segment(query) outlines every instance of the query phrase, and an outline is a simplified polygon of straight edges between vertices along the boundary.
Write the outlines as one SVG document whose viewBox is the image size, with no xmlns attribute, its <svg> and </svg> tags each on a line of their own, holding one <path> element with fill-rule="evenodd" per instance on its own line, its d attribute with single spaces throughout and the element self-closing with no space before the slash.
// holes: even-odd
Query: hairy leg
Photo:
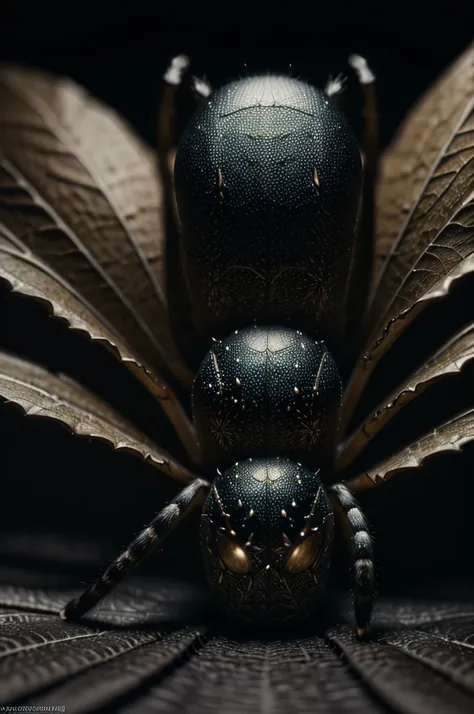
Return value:
<svg viewBox="0 0 474 714">
<path fill-rule="evenodd" d="M 160 511 L 146 528 L 135 538 L 121 555 L 99 575 L 92 585 L 88 587 L 80 597 L 69 602 L 60 612 L 60 616 L 65 619 L 76 619 L 81 617 L 102 600 L 130 571 L 141 563 L 145 557 L 162 544 L 164 540 L 177 525 L 184 518 L 197 506 L 202 505 L 211 485 L 203 479 L 197 479 L 182 490 L 169 504 Z"/>
<path fill-rule="evenodd" d="M 375 194 L 377 173 L 379 158 L 379 122 L 375 86 L 375 76 L 368 66 L 366 60 L 358 55 L 352 55 L 348 60 L 357 77 L 363 93 L 363 132 L 361 145 L 364 176 L 361 212 L 358 234 L 355 244 L 349 291 L 347 332 L 349 340 L 349 350 L 353 358 L 362 346 L 360 342 L 361 330 L 370 292 L 373 276 L 375 245 Z M 354 340 L 353 335 L 359 336 Z"/>
<path fill-rule="evenodd" d="M 176 151 L 175 138 L 175 123 L 176 99 L 184 74 L 188 70 L 189 59 L 181 54 L 173 59 L 164 75 L 163 90 L 157 118 L 157 152 L 159 173 L 163 190 L 163 210 L 165 233 L 165 278 L 166 296 L 171 326 L 175 340 L 187 363 L 195 370 L 196 333 L 192 318 L 192 305 L 184 276 L 183 255 L 177 207 L 175 197 L 173 176 Z"/>
<path fill-rule="evenodd" d="M 367 522 L 354 496 L 343 483 L 329 487 L 328 492 L 334 507 L 336 518 L 339 522 L 350 546 L 354 562 L 354 611 L 356 632 L 359 637 L 365 636 L 369 628 L 375 594 L 375 578 L 372 541 Z"/>
</svg>

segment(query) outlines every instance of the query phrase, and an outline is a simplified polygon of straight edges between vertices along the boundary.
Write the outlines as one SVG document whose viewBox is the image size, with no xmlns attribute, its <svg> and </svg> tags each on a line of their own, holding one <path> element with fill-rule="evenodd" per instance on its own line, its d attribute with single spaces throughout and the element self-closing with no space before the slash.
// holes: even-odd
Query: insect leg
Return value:
<svg viewBox="0 0 474 714">
<path fill-rule="evenodd" d="M 367 64 L 366 60 L 358 55 L 352 55 L 349 59 L 349 63 L 356 74 L 363 93 L 363 119 L 362 156 L 364 172 L 364 179 L 360 219 L 357 239 L 355 245 L 349 290 L 347 335 L 361 335 L 361 326 L 366 308 L 373 276 L 375 245 L 375 194 L 379 153 L 379 122 L 375 86 L 375 76 Z M 362 347 L 356 340 L 352 339 L 351 351 L 356 352 Z"/>
<path fill-rule="evenodd" d="M 369 67 L 365 59 L 358 55 L 352 55 L 349 59 L 349 63 L 355 73 L 362 88 L 363 94 L 363 117 L 364 121 L 363 132 L 364 174 L 368 174 L 371 181 L 372 195 L 373 193 L 379 150 L 379 121 L 375 87 L 375 75 Z"/>
<path fill-rule="evenodd" d="M 199 77 L 192 77 L 192 86 L 198 105 L 202 103 L 213 92 L 212 87 L 206 79 Z"/>
<path fill-rule="evenodd" d="M 165 273 L 166 297 L 172 331 L 176 341 L 187 363 L 193 362 L 193 351 L 195 343 L 195 332 L 191 317 L 192 308 L 188 291 L 183 276 L 182 248 L 177 207 L 175 198 L 173 176 L 176 151 L 174 124 L 176 96 L 190 60 L 182 54 L 173 59 L 163 77 L 164 83 L 161 101 L 158 109 L 157 130 L 157 150 L 159 174 L 163 188 L 163 200 L 165 235 Z"/>
<path fill-rule="evenodd" d="M 340 524 L 352 551 L 354 562 L 354 610 L 355 624 L 357 635 L 362 638 L 368 630 L 372 613 L 375 593 L 375 578 L 372 540 L 366 519 L 352 493 L 344 484 L 336 484 L 328 489 L 329 496 L 333 504 L 336 517 Z"/>
<path fill-rule="evenodd" d="M 330 75 L 324 88 L 325 93 L 337 107 L 343 110 L 345 95 L 345 86 L 348 78 L 341 74 L 334 77 Z"/>
<path fill-rule="evenodd" d="M 71 601 L 61 610 L 60 615 L 63 619 L 76 619 L 81 617 L 85 614 L 109 593 L 130 571 L 141 563 L 145 557 L 162 544 L 165 539 L 178 524 L 182 520 L 196 507 L 202 505 L 211 485 L 205 480 L 198 478 L 186 487 L 165 507 L 160 511 L 146 528 L 140 532 L 120 556 L 99 575 L 92 585 L 88 587 L 80 597 Z"/>
<path fill-rule="evenodd" d="M 175 103 L 176 94 L 189 63 L 189 59 L 183 55 L 179 55 L 172 60 L 164 75 L 163 92 L 158 111 L 157 126 L 157 150 L 160 174 L 164 189 L 165 217 L 175 221 L 175 210 L 172 175 L 173 171 L 175 138 L 174 133 Z"/>
</svg>

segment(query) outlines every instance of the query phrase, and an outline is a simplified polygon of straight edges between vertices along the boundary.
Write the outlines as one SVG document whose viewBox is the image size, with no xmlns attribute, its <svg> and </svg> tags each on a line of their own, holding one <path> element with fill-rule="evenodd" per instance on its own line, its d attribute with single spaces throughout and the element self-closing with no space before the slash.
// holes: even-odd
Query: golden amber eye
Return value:
<svg viewBox="0 0 474 714">
<path fill-rule="evenodd" d="M 286 571 L 292 574 L 299 574 L 305 572 L 312 566 L 320 551 L 322 540 L 322 532 L 318 531 L 300 542 L 294 547 L 287 558 L 283 567 Z"/>
<path fill-rule="evenodd" d="M 234 573 L 239 574 L 245 574 L 249 572 L 250 568 L 250 560 L 244 548 L 237 543 L 233 542 L 228 538 L 218 533 L 217 536 L 217 549 L 219 558 L 228 569 Z"/>
</svg>

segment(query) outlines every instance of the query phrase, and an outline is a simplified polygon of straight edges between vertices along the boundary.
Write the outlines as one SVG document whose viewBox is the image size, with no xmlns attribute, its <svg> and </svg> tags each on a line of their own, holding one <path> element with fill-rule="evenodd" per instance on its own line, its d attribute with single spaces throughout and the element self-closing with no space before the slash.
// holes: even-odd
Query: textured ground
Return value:
<svg viewBox="0 0 474 714">
<path fill-rule="evenodd" d="M 379 599 L 372 641 L 362 644 L 354 640 L 349 627 L 347 601 L 343 601 L 336 614 L 339 624 L 326 624 L 322 630 L 269 635 L 231 630 L 211 611 L 207 592 L 192 584 L 144 578 L 132 581 L 103 603 L 95 616 L 82 625 L 61 622 L 56 612 L 78 590 L 70 589 L 71 574 L 61 569 L 10 566 L 0 568 L 0 599 L 0 704 L 13 704 L 65 706 L 67 712 L 105 711 L 112 712 L 217 712 L 224 714 L 247 712 L 267 714 L 312 712 L 357 713 L 405 712 L 413 714 L 473 713 L 474 709 L 474 597 L 465 591 L 441 598 L 431 593 L 429 599 Z"/>
</svg>

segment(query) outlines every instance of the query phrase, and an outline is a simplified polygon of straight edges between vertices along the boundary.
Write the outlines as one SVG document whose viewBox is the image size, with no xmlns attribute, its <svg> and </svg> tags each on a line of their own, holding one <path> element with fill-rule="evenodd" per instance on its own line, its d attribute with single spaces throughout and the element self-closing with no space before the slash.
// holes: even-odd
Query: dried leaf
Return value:
<svg viewBox="0 0 474 714">
<path fill-rule="evenodd" d="M 390 253 L 399 234 L 412 208 L 419 196 L 423 186 L 434 163 L 452 135 L 468 102 L 474 93 L 474 44 L 472 44 L 443 74 L 421 98 L 407 115 L 401 127 L 381 161 L 377 199 L 376 248 L 376 274 L 379 275 L 385 260 Z"/>
<path fill-rule="evenodd" d="M 157 629 L 172 622 L 181 623 L 209 614 L 209 592 L 206 588 L 197 587 L 191 583 L 162 578 L 158 579 L 147 577 L 139 580 L 135 575 L 117 588 L 93 611 L 88 615 L 87 622 L 103 629 L 112 625 L 134 629 L 145 626 Z M 0 605 L 15 610 L 53 615 L 59 617 L 58 613 L 68 600 L 78 597 L 83 590 L 62 587 L 54 589 L 49 586 L 43 589 L 0 584 Z M 60 564 L 64 572 L 69 564 L 68 578 L 71 579 L 75 564 L 67 559 Z M 80 546 L 81 540 L 72 538 L 68 541 L 74 547 Z M 96 572 L 104 564 L 95 560 L 93 568 Z M 37 574 L 38 579 L 45 578 L 44 574 Z M 46 557 L 47 569 L 52 566 Z"/>
<path fill-rule="evenodd" d="M 376 325 L 356 366 L 345 395 L 343 422 L 346 426 L 361 392 L 379 361 L 399 336 L 429 303 L 447 294 L 455 281 L 473 270 L 474 261 L 474 91 L 453 135 L 433 167 L 421 194 L 387 262 L 374 303 L 374 317 Z M 381 313 L 377 312 L 382 304 L 384 308 Z"/>
<path fill-rule="evenodd" d="M 78 676 L 79 669 L 69 673 L 69 677 L 55 689 L 54 694 L 35 695 L 35 706 L 51 706 L 54 701 L 60 701 L 67 711 L 80 712 L 94 711 L 110 703 L 117 702 L 121 695 L 126 695 L 160 676 L 171 666 L 177 666 L 192 650 L 197 651 L 201 640 L 201 631 L 186 629 L 166 635 L 161 639 L 155 636 L 154 641 L 148 634 L 149 643 L 143 643 L 143 633 L 138 633 L 138 637 L 120 634 L 120 649 L 116 646 L 109 657 L 103 657 L 99 671 L 88 662 Z M 102 647 L 110 644 L 102 641 Z M 115 641 L 119 636 L 115 632 Z M 127 644 L 131 641 L 130 645 L 127 651 Z"/>
<path fill-rule="evenodd" d="M 47 304 L 48 308 L 52 314 L 65 320 L 71 328 L 85 333 L 93 340 L 101 342 L 124 362 L 135 361 L 122 339 L 116 335 L 111 327 L 89 306 L 49 267 L 29 253 L 17 251 L 6 243 L 6 238 L 0 225 L 0 278 L 7 281 L 13 291 L 36 298 Z M 167 397 L 167 388 L 164 382 L 156 386 L 155 395 L 159 400 Z M 144 365 L 137 364 L 138 368 Z"/>
<path fill-rule="evenodd" d="M 15 243 L 0 225 L 0 279 L 6 280 L 14 291 L 40 300 L 45 303 L 52 314 L 65 320 L 71 329 L 78 330 L 84 333 L 91 339 L 99 342 L 111 350 L 115 357 L 123 362 L 126 366 L 160 402 L 161 406 L 171 421 L 191 457 L 198 463 L 198 449 L 193 427 L 170 387 L 147 365 L 129 349 L 123 339 L 116 334 L 103 317 L 49 267 L 30 253 L 17 251 Z"/>
<path fill-rule="evenodd" d="M 400 648 L 381 642 L 361 643 L 356 641 L 352 634 L 346 630 L 330 632 L 329 640 L 347 660 L 349 664 L 367 685 L 369 689 L 389 707 L 391 711 L 403 712 L 409 714 L 444 714 L 451 712 L 458 714 L 470 714 L 473 704 L 472 697 L 451 683 L 442 676 L 418 661 Z M 437 644 L 441 654 L 447 657 L 450 653 L 449 642 Z M 417 635 L 416 631 L 410 631 L 408 636 L 415 643 L 424 637 Z"/>
<path fill-rule="evenodd" d="M 184 582 L 146 579 L 146 586 L 121 588 L 108 599 L 93 618 L 86 623 L 74 624 L 60 620 L 57 613 L 67 599 L 78 595 L 78 591 L 41 591 L 0 585 L 0 654 L 0 704 L 31 696 L 41 705 L 62 703 L 69 712 L 90 711 L 118 699 L 123 695 L 135 690 L 170 666 L 175 666 L 192 651 L 199 648 L 206 629 L 198 626 L 181 629 L 184 622 L 196 616 L 202 605 L 202 591 Z M 175 630 L 169 634 L 163 633 L 171 627 Z M 54 703 L 50 695 L 54 686 Z"/>
<path fill-rule="evenodd" d="M 455 683 L 460 685 L 472 694 L 474 693 L 474 648 L 471 642 L 473 633 L 471 622 L 466 626 L 465 622 L 454 619 L 452 622 L 445 622 L 440 625 L 425 627 L 417 632 L 417 637 L 413 638 L 412 632 L 393 632 L 383 637 L 384 644 L 395 647 L 420 662 L 430 667 Z"/>
<path fill-rule="evenodd" d="M 119 696 L 121 689 L 128 690 L 133 669 L 126 669 L 127 655 L 136 652 L 136 666 L 142 665 L 141 676 L 143 680 L 185 653 L 199 634 L 191 631 L 179 631 L 165 638 L 157 631 L 145 632 L 135 631 L 124 632 L 93 628 L 61 622 L 58 617 L 22 615 L 16 616 L 2 615 L 0 619 L 2 627 L 0 638 L 0 663 L 4 660 L 4 666 L 0 666 L 0 700 L 4 703 L 29 695 L 92 668 L 95 675 L 93 689 L 88 688 L 89 696 L 94 692 L 94 699 L 106 702 Z M 124 679 L 107 683 L 107 675 L 119 657 L 123 668 Z M 140 682 L 140 678 L 136 674 L 133 681 L 136 687 Z M 95 668 L 99 665 L 104 668 L 100 676 Z M 72 705 L 71 710 L 78 710 Z"/>
<path fill-rule="evenodd" d="M 71 81 L 28 69 L 5 65 L 0 70 L 0 222 L 19 243 L 18 248 L 30 252 L 49 266 L 77 291 L 146 360 L 166 374 L 173 373 L 186 384 L 190 384 L 191 376 L 178 354 L 171 337 L 162 287 L 163 259 L 163 235 L 160 212 L 161 192 L 153 157 L 113 111 L 104 107 Z"/>
<path fill-rule="evenodd" d="M 406 381 L 396 389 L 370 414 L 350 437 L 340 446 L 337 464 L 338 470 L 343 470 L 360 454 L 367 444 L 404 406 L 440 380 L 446 376 L 458 374 L 466 363 L 474 359 L 474 324 L 471 324 L 453 337 L 439 350 L 418 369 L 408 377 Z"/>
<path fill-rule="evenodd" d="M 365 472 L 346 482 L 348 487 L 355 492 L 366 490 L 383 482 L 387 481 L 400 472 L 421 467 L 428 458 L 439 453 L 460 451 L 464 444 L 468 443 L 474 439 L 474 410 L 470 410 L 458 415 L 415 442 L 399 451 Z"/>
<path fill-rule="evenodd" d="M 457 132 L 435 168 L 403 234 L 388 261 L 380 290 L 391 298 L 380 323 L 384 329 L 393 320 L 398 319 L 435 287 L 464 261 L 472 255 L 474 239 L 474 91 L 472 99 Z M 390 282 L 393 278 L 396 282 L 395 289 L 390 290 Z"/>
<path fill-rule="evenodd" d="M 166 297 L 170 321 L 172 326 L 177 344 L 190 365 L 196 366 L 202 361 L 202 356 L 207 350 L 207 342 L 203 343 L 203 338 L 198 333 L 192 319 L 192 303 L 187 284 L 185 279 L 184 256 L 181 231 L 179 227 L 179 216 L 172 181 L 171 179 L 168 186 L 163 186 L 164 192 L 168 191 L 171 193 L 170 208 L 174 208 L 165 216 L 166 228 L 165 279 Z M 166 158 L 166 164 L 169 170 L 168 178 L 173 177 L 176 149 L 172 151 Z"/>
<path fill-rule="evenodd" d="M 198 657 L 194 657 L 176 672 L 174 677 L 150 687 L 142 696 L 123 710 L 131 714 L 138 714 L 143 711 L 160 711 L 165 702 L 168 711 L 203 712 L 217 711 L 221 714 L 284 714 L 289 711 L 296 713 L 302 712 L 343 714 L 341 712 L 363 712 L 369 714 L 381 714 L 385 710 L 358 683 L 344 662 L 318 637 L 293 636 L 284 639 L 260 640 L 250 635 L 237 640 L 218 634 L 201 648 Z"/>
<path fill-rule="evenodd" d="M 359 644 L 346 626 L 329 630 L 325 640 L 313 634 L 285 633 L 270 638 L 254 633 L 229 635 L 215 629 L 209 633 L 205 614 L 203 623 L 183 629 L 182 624 L 140 627 L 143 599 L 149 608 L 156 597 L 171 606 L 169 586 L 154 580 L 143 582 L 140 594 L 116 593 L 110 597 L 113 615 L 105 627 L 95 623 L 73 624 L 59 620 L 56 614 L 36 613 L 37 590 L 20 590 L 0 588 L 0 676 L 2 705 L 65 706 L 68 712 L 91 712 L 107 707 L 116 712 L 170 711 L 279 714 L 290 710 L 296 714 L 309 712 L 381 714 L 396 711 L 402 714 L 472 711 L 472 635 L 474 618 L 471 606 L 459 601 L 437 601 L 432 591 L 429 601 L 379 598 L 372 642 Z M 122 620 L 124 613 L 138 613 L 131 627 Z M 187 584 L 176 582 L 174 592 L 186 592 Z M 193 593 L 188 593 L 183 598 L 193 610 Z M 39 595 L 40 604 L 48 597 L 47 591 Z M 50 598 L 53 610 L 57 606 L 55 594 Z"/>
<path fill-rule="evenodd" d="M 0 352 L 0 396 L 20 406 L 28 416 L 39 416 L 53 419 L 69 427 L 73 433 L 102 439 L 112 444 L 115 449 L 123 449 L 139 455 L 160 470 L 176 479 L 186 483 L 196 477 L 182 466 L 166 452 L 160 449 L 102 401 L 83 387 L 64 376 L 56 376 L 30 362 Z"/>
</svg>

